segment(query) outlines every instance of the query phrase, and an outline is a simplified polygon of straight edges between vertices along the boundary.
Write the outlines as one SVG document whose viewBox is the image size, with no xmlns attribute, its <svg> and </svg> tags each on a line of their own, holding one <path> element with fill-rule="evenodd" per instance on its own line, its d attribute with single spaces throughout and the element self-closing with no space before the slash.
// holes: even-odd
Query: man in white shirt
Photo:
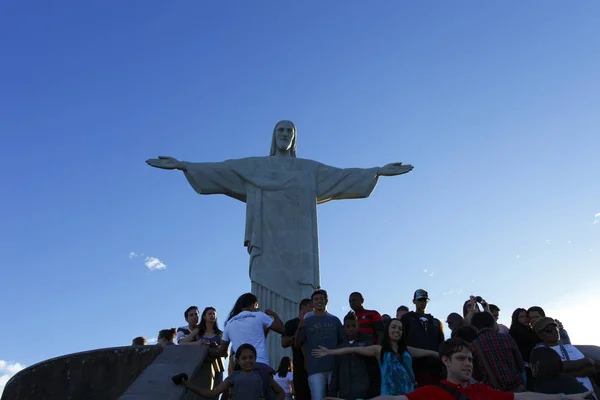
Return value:
<svg viewBox="0 0 600 400">
<path fill-rule="evenodd" d="M 589 390 L 594 390 L 590 377 L 594 375 L 598 370 L 595 362 L 592 358 L 587 357 L 574 346 L 570 344 L 565 344 L 560 341 L 560 338 L 558 325 L 554 319 L 547 317 L 541 317 L 535 321 L 533 328 L 542 342 L 535 347 L 546 346 L 552 348 L 561 358 L 563 362 L 563 372 L 572 375 Z"/>
</svg>

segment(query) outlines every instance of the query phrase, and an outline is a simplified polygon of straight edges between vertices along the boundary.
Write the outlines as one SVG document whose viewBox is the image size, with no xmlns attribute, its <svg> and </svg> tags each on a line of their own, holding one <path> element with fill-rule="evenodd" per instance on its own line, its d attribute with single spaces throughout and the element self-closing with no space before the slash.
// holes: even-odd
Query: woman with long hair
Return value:
<svg viewBox="0 0 600 400">
<path fill-rule="evenodd" d="M 294 395 L 293 376 L 293 369 L 290 357 L 285 356 L 281 360 L 278 369 L 274 377 L 275 382 L 282 388 L 285 394 L 285 400 L 292 400 Z"/>
<path fill-rule="evenodd" d="M 529 364 L 531 351 L 540 340 L 531 328 L 529 324 L 528 313 L 526 309 L 522 308 L 518 308 L 512 313 L 511 320 L 511 327 L 510 325 L 509 333 L 516 343 L 525 365 L 525 379 L 527 390 L 535 390 L 535 379 L 532 374 Z"/>
<path fill-rule="evenodd" d="M 381 395 L 399 396 L 413 391 L 416 387 L 416 383 L 414 373 L 412 367 L 412 358 L 425 357 L 438 357 L 438 353 L 433 351 L 415 348 L 406 345 L 406 341 L 403 332 L 403 327 L 401 322 L 398 318 L 393 318 L 384 332 L 381 345 L 375 345 L 364 347 L 350 347 L 335 349 L 329 349 L 321 347 L 312 351 L 313 356 L 318 357 L 323 357 L 329 355 L 358 354 L 364 356 L 377 358 L 378 360 L 381 372 Z"/>
<path fill-rule="evenodd" d="M 206 344 L 214 348 L 218 348 L 221 343 L 223 332 L 219 329 L 217 319 L 217 312 L 215 308 L 209 306 L 204 309 L 201 315 L 197 330 L 198 330 L 196 343 L 201 344 Z M 213 387 L 218 386 L 223 380 L 223 376 L 225 368 L 224 366 L 222 357 L 216 357 L 215 360 L 216 364 L 215 367 L 216 371 L 215 373 Z"/>
</svg>

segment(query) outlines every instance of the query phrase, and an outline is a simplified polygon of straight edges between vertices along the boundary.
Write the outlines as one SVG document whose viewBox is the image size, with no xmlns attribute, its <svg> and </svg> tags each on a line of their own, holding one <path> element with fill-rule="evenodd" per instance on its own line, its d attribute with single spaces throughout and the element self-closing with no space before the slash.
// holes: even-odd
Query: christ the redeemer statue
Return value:
<svg viewBox="0 0 600 400">
<path fill-rule="evenodd" d="M 296 158 L 297 130 L 291 121 L 279 121 L 273 131 L 270 156 L 244 158 L 217 162 L 183 162 L 168 156 L 146 160 L 148 165 L 158 168 L 183 171 L 192 188 L 200 195 L 223 194 L 246 203 L 246 222 L 244 243 L 250 256 L 249 271 L 253 294 L 257 296 L 262 308 L 275 310 L 284 322 L 297 316 L 299 303 L 304 298 L 310 298 L 312 292 L 320 286 L 319 253 L 317 219 L 317 205 L 333 200 L 367 198 L 376 185 L 379 176 L 392 176 L 407 173 L 414 167 L 395 162 L 386 166 L 365 169 L 357 168 L 336 168 L 312 160 Z M 280 344 L 269 344 L 272 366 L 276 368 L 280 361 L 274 353 L 281 354 Z"/>
</svg>

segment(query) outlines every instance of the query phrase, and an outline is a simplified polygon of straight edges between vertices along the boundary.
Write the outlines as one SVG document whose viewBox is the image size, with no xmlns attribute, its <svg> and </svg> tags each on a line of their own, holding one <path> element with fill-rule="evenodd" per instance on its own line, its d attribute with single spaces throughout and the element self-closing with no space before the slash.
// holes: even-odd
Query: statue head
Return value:
<svg viewBox="0 0 600 400">
<path fill-rule="evenodd" d="M 296 157 L 296 146 L 297 142 L 296 133 L 296 128 L 293 122 L 286 120 L 282 120 L 277 123 L 274 128 L 270 152 L 270 156 L 274 156 L 278 152 L 289 152 L 292 157 Z"/>
</svg>

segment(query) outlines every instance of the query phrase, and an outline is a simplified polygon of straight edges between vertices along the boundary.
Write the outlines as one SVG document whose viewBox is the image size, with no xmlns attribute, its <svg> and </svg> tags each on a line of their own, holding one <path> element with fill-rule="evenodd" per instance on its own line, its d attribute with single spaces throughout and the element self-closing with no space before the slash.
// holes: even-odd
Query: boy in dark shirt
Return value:
<svg viewBox="0 0 600 400">
<path fill-rule="evenodd" d="M 374 358 L 361 356 L 356 354 L 347 354 L 349 355 L 335 356 L 334 361 L 331 379 L 328 392 L 329 396 L 351 400 L 371 398 L 380 394 L 381 379 L 377 362 Z M 344 328 L 346 339 L 339 347 L 362 347 L 369 346 L 373 344 L 370 336 L 367 340 L 359 339 L 358 330 L 358 323 L 356 315 L 352 313 L 348 313 L 344 318 Z"/>
</svg>

